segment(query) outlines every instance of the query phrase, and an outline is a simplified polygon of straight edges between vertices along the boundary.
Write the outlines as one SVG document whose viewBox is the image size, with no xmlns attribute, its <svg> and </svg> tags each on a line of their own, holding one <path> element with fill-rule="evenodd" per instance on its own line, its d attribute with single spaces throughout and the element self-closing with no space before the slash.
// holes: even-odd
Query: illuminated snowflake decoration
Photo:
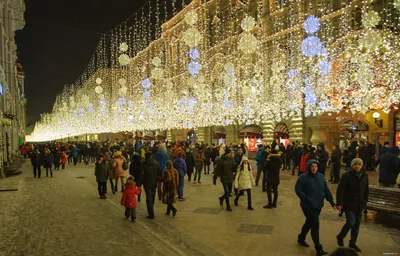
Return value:
<svg viewBox="0 0 400 256">
<path fill-rule="evenodd" d="M 306 38 L 305 38 L 302 43 L 302 52 L 304 56 L 313 57 L 318 56 L 321 52 L 323 48 L 323 44 L 320 39 L 316 36 L 310 36 Z"/>
<path fill-rule="evenodd" d="M 96 82 L 99 86 L 102 82 L 102 79 L 101 78 L 97 78 L 96 81 Z"/>
<path fill-rule="evenodd" d="M 160 58 L 159 57 L 155 57 L 152 59 L 152 63 L 155 67 L 159 67 L 160 66 L 162 62 Z"/>
<path fill-rule="evenodd" d="M 150 98 L 150 92 L 149 91 L 145 91 L 143 94 L 143 97 L 146 99 Z"/>
<path fill-rule="evenodd" d="M 187 68 L 189 73 L 193 76 L 195 76 L 200 73 L 201 69 L 201 67 L 200 63 L 196 61 L 193 61 L 189 63 Z"/>
<path fill-rule="evenodd" d="M 151 82 L 149 78 L 145 78 L 144 81 L 143 79 L 141 84 L 144 89 L 149 89 L 151 86 Z"/>
<path fill-rule="evenodd" d="M 127 51 L 129 47 L 127 43 L 123 42 L 124 43 L 121 43 L 119 47 L 121 52 L 126 52 Z"/>
<path fill-rule="evenodd" d="M 288 71 L 288 76 L 291 80 L 292 79 L 296 77 L 296 72 L 297 74 L 296 70 L 292 69 Z"/>
<path fill-rule="evenodd" d="M 378 12 L 373 11 L 369 11 L 369 12 L 364 13 L 362 19 L 363 26 L 366 28 L 372 28 L 376 27 L 379 23 L 381 19 Z"/>
<path fill-rule="evenodd" d="M 121 54 L 118 59 L 120 65 L 124 66 L 129 65 L 131 61 L 130 57 L 126 54 Z"/>
<path fill-rule="evenodd" d="M 328 75 L 332 68 L 331 62 L 330 64 L 329 62 L 324 60 L 325 61 L 320 61 L 318 64 L 319 69 L 319 73 L 321 76 L 325 76 Z"/>
<path fill-rule="evenodd" d="M 247 32 L 251 32 L 255 26 L 256 23 L 254 18 L 250 16 L 248 16 L 241 21 L 241 26 L 243 30 Z"/>
<path fill-rule="evenodd" d="M 190 12 L 186 13 L 185 18 L 184 16 L 185 21 L 188 25 L 192 26 L 198 22 L 198 16 L 197 12 L 193 11 L 188 11 Z"/>
<path fill-rule="evenodd" d="M 151 72 L 151 77 L 155 79 L 159 80 L 164 78 L 164 73 L 163 69 L 157 67 L 157 68 L 152 69 Z"/>
<path fill-rule="evenodd" d="M 202 40 L 203 37 L 199 30 L 196 28 L 188 28 L 183 34 L 182 38 L 186 45 L 187 45 L 192 48 L 193 48 L 200 44 Z"/>
<path fill-rule="evenodd" d="M 200 55 L 199 51 L 195 48 L 191 49 L 189 53 L 189 57 L 194 60 L 198 59 L 200 56 Z"/>
<path fill-rule="evenodd" d="M 249 33 L 244 33 L 241 37 L 239 43 L 239 49 L 245 54 L 251 54 L 255 52 L 256 52 L 258 46 L 258 42 L 257 38 L 253 35 Z"/>
<path fill-rule="evenodd" d="M 121 86 L 125 86 L 127 82 L 126 79 L 122 78 L 120 79 L 118 80 L 120 81 L 118 81 Z"/>
<path fill-rule="evenodd" d="M 304 23 L 304 27 L 305 31 L 309 34 L 313 34 L 319 31 L 321 27 L 321 24 L 318 18 L 317 18 L 313 15 L 307 18 Z"/>
</svg>

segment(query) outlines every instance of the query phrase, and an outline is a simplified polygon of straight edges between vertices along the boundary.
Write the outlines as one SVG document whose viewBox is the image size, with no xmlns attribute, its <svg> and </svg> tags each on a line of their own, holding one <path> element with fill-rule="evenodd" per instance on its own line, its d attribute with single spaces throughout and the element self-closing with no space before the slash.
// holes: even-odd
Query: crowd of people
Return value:
<svg viewBox="0 0 400 256">
<path fill-rule="evenodd" d="M 125 218 L 131 218 L 132 223 L 136 221 L 136 207 L 143 191 L 146 195 L 147 219 L 155 219 L 154 206 L 157 197 L 166 207 L 166 215 L 176 216 L 178 211 L 175 207 L 176 200 L 185 201 L 184 192 L 185 176 L 190 183 L 193 176 L 193 184 L 202 183 L 201 175 L 212 175 L 214 185 L 220 180 L 223 191 L 218 203 L 226 206 L 226 211 L 232 211 L 230 197 L 234 197 L 234 205 L 239 207 L 239 198 L 247 192 L 247 210 L 253 210 L 251 189 L 261 183 L 262 189 L 267 195 L 267 203 L 263 208 L 268 209 L 277 208 L 278 192 L 281 171 L 288 168 L 294 176 L 297 167 L 298 178 L 295 187 L 295 191 L 300 200 L 300 205 L 306 219 L 297 240 L 299 245 L 309 247 L 305 237 L 311 230 L 311 235 L 317 255 L 327 255 L 319 241 L 319 217 L 325 199 L 336 209 L 345 214 L 346 223 L 336 237 L 339 246 L 343 246 L 346 235 L 351 230 L 350 247 L 359 252 L 362 251 L 356 244 L 362 217 L 368 198 L 368 176 L 366 171 L 371 168 L 373 156 L 364 153 L 369 148 L 352 143 L 347 152 L 342 153 L 338 146 L 333 147 L 330 155 L 321 142 L 316 148 L 295 142 L 287 147 L 275 142 L 270 145 L 259 145 L 256 157 L 257 168 L 255 178 L 248 156 L 248 150 L 245 144 L 234 145 L 192 144 L 187 142 L 167 143 L 138 143 L 134 144 L 120 143 L 57 143 L 26 146 L 22 153 L 31 158 L 34 177 L 41 178 L 41 165 L 46 169 L 46 176 L 53 176 L 52 167 L 65 169 L 66 164 L 95 163 L 95 173 L 100 199 L 106 199 L 108 181 L 113 194 L 117 193 L 119 183 L 122 194 L 121 205 L 125 207 Z M 379 184 L 385 187 L 393 187 L 398 181 L 400 167 L 399 148 L 385 144 L 377 161 L 380 167 Z M 326 175 L 332 183 L 338 183 L 335 202 L 326 181 Z M 346 172 L 340 176 L 340 168 L 343 162 L 346 166 Z M 325 174 L 328 167 L 331 171 L 329 175 Z"/>
</svg>

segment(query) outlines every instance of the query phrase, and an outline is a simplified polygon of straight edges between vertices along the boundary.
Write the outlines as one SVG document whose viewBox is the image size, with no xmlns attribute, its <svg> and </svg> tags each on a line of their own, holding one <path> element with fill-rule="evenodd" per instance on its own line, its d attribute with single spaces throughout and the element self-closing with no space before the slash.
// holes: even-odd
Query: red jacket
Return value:
<svg viewBox="0 0 400 256">
<path fill-rule="evenodd" d="M 66 164 L 67 160 L 67 157 L 65 152 L 63 151 L 61 154 L 61 158 L 60 161 L 61 159 L 61 164 Z"/>
<path fill-rule="evenodd" d="M 28 151 L 26 146 L 24 144 L 21 148 L 22 154 L 25 155 L 27 154 L 27 150 Z"/>
<path fill-rule="evenodd" d="M 301 173 L 306 172 L 307 170 L 307 164 L 308 158 L 308 154 L 304 154 L 301 158 L 300 168 L 299 169 Z"/>
<path fill-rule="evenodd" d="M 140 189 L 136 187 L 136 185 L 132 180 L 128 180 L 125 186 L 124 192 L 123 192 L 121 200 L 121 205 L 126 207 L 127 208 L 136 208 L 137 204 L 136 199 L 136 195 L 138 195 L 141 193 Z"/>
</svg>

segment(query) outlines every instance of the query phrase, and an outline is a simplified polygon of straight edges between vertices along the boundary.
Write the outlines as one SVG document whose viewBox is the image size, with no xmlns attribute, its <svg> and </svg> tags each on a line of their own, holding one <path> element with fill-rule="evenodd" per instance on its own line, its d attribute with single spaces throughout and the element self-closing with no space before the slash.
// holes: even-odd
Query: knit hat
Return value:
<svg viewBox="0 0 400 256">
<path fill-rule="evenodd" d="M 359 164 L 363 165 L 363 163 L 362 159 L 358 158 L 354 158 L 351 162 L 351 166 L 353 166 L 355 164 Z"/>
</svg>

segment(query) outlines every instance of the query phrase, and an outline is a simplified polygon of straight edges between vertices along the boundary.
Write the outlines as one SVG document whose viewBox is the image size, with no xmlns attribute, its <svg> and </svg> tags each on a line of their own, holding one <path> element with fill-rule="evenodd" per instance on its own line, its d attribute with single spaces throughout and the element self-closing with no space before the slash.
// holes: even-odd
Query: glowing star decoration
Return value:
<svg viewBox="0 0 400 256">
<path fill-rule="evenodd" d="M 189 73 L 193 76 L 195 76 L 200 73 L 201 69 L 201 67 L 200 63 L 196 61 L 193 61 L 189 63 L 187 68 Z"/>
<path fill-rule="evenodd" d="M 102 82 L 102 79 L 101 78 L 97 78 L 96 81 L 96 82 L 99 86 Z"/>
<path fill-rule="evenodd" d="M 254 18 L 250 16 L 248 16 L 244 18 L 241 22 L 241 26 L 243 30 L 247 32 L 251 32 L 255 26 L 256 23 Z"/>
<path fill-rule="evenodd" d="M 144 89 L 149 89 L 151 86 L 151 82 L 149 78 L 145 78 L 144 81 L 143 79 L 141 84 Z"/>
<path fill-rule="evenodd" d="M 159 80 L 164 78 L 164 73 L 163 69 L 157 67 L 151 70 L 151 77 L 155 79 Z"/>
<path fill-rule="evenodd" d="M 143 94 L 143 96 L 146 100 L 147 99 L 150 97 L 150 92 L 149 91 L 145 91 Z"/>
<path fill-rule="evenodd" d="M 122 78 L 118 80 L 118 82 L 121 86 L 125 86 L 127 82 L 126 79 Z"/>
<path fill-rule="evenodd" d="M 258 46 L 258 42 L 257 38 L 253 35 L 249 33 L 244 33 L 241 37 L 239 41 L 239 49 L 245 54 L 251 54 L 255 52 L 256 52 Z"/>
<path fill-rule="evenodd" d="M 124 66 L 129 65 L 131 61 L 130 57 L 126 54 L 121 54 L 118 59 L 120 65 Z"/>
<path fill-rule="evenodd" d="M 324 60 L 325 61 L 320 61 L 318 64 L 319 69 L 319 73 L 321 76 L 325 76 L 328 75 L 332 68 L 332 66 L 328 61 Z"/>
<path fill-rule="evenodd" d="M 188 28 L 183 34 L 182 38 L 186 45 L 187 45 L 192 48 L 193 48 L 200 44 L 203 38 L 202 34 L 200 32 L 197 28 Z"/>
<path fill-rule="evenodd" d="M 305 20 L 304 24 L 304 28 L 307 34 L 313 34 L 319 31 L 321 27 L 321 24 L 318 18 L 317 19 L 314 15 L 311 15 Z"/>
<path fill-rule="evenodd" d="M 121 52 L 126 52 L 127 51 L 129 47 L 127 43 L 124 42 L 120 44 L 120 48 L 119 46 Z"/>
<path fill-rule="evenodd" d="M 365 28 L 372 28 L 376 27 L 379 23 L 381 19 L 379 15 L 380 14 L 376 12 L 371 10 L 371 11 L 364 13 L 362 19 L 362 23 Z"/>
<path fill-rule="evenodd" d="M 292 69 L 288 71 L 288 76 L 290 79 L 294 79 L 296 76 L 296 70 Z"/>
<path fill-rule="evenodd" d="M 200 55 L 199 51 L 195 48 L 191 49 L 189 53 L 189 57 L 194 60 L 197 60 L 200 56 Z"/>
<path fill-rule="evenodd" d="M 321 52 L 323 48 L 323 44 L 320 39 L 316 36 L 310 36 L 306 38 L 305 38 L 302 43 L 302 51 L 303 55 L 309 57 L 313 57 L 318 56 Z"/>
<path fill-rule="evenodd" d="M 152 64 L 156 67 L 162 66 L 161 65 L 162 61 L 161 60 L 159 57 L 154 57 L 152 60 Z"/>
<path fill-rule="evenodd" d="M 193 11 L 189 11 L 188 14 L 187 12 L 184 18 L 185 22 L 190 26 L 192 26 L 198 22 L 198 16 L 197 12 Z"/>
</svg>

